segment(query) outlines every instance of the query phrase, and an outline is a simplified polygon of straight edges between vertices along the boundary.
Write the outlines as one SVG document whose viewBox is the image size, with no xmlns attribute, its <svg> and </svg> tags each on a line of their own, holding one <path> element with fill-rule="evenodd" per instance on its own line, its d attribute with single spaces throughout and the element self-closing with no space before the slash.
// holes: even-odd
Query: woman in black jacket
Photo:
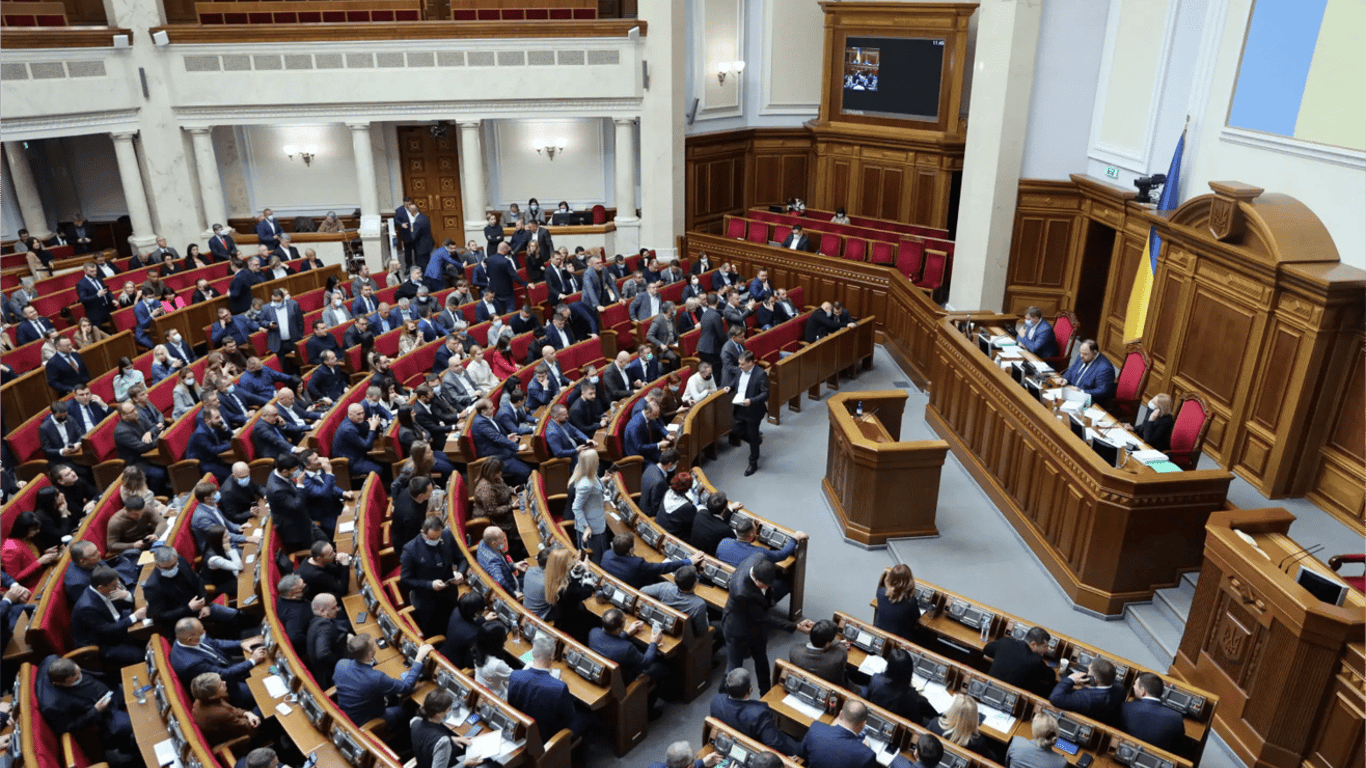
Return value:
<svg viewBox="0 0 1366 768">
<path fill-rule="evenodd" d="M 938 713 L 926 698 L 911 685 L 914 668 L 914 660 L 907 651 L 899 647 L 893 647 L 888 654 L 886 670 L 873 676 L 867 690 L 866 697 L 870 702 L 918 724 L 923 724 L 938 717 Z"/>
<path fill-rule="evenodd" d="M 1174 420 L 1171 397 L 1166 394 L 1158 394 L 1149 401 L 1149 411 L 1146 419 L 1136 427 L 1129 428 L 1154 449 L 1163 452 L 1170 451 Z"/>
</svg>

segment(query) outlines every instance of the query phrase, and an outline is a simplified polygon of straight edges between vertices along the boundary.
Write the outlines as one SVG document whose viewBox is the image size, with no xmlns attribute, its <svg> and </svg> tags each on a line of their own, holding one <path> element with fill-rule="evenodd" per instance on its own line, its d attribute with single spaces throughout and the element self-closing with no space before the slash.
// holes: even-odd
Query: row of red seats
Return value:
<svg viewBox="0 0 1366 768">
<path fill-rule="evenodd" d="M 550 8 L 540 7 L 538 8 L 452 8 L 451 19 L 457 21 L 517 21 L 540 20 L 597 20 L 597 8 Z"/>
<path fill-rule="evenodd" d="M 199 23 L 206 25 L 289 24 L 316 23 L 381 23 L 422 21 L 422 13 L 420 9 L 374 10 L 319 10 L 276 12 L 259 11 L 255 12 L 234 11 L 228 12 L 198 12 Z"/>
<path fill-rule="evenodd" d="M 859 216 L 846 216 L 854 226 L 937 239 L 948 239 L 948 231 L 941 228 L 906 223 L 887 219 Z M 790 215 L 798 215 L 811 222 L 831 221 L 836 214 L 834 211 L 806 208 L 802 214 L 786 214 Z M 756 213 L 773 214 L 766 208 L 755 207 L 748 215 L 752 218 L 760 218 Z"/>
</svg>

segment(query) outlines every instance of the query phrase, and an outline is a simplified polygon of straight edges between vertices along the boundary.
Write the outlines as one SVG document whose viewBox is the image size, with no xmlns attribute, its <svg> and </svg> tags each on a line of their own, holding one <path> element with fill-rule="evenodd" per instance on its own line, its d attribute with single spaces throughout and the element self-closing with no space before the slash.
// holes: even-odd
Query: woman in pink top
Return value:
<svg viewBox="0 0 1366 768">
<path fill-rule="evenodd" d="M 0 564 L 5 572 L 29 590 L 35 590 L 47 566 L 57 561 L 60 555 L 60 546 L 53 546 L 41 555 L 32 541 L 41 528 L 41 523 L 33 511 L 25 511 L 18 516 L 11 529 L 10 535 L 0 547 Z"/>
</svg>

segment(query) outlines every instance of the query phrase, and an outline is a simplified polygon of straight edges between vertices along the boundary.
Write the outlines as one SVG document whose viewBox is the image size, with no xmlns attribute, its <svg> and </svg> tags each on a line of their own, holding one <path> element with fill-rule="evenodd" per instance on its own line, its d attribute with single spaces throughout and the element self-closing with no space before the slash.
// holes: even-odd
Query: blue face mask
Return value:
<svg viewBox="0 0 1366 768">
<path fill-rule="evenodd" d="M 440 543 L 441 539 L 439 538 L 434 540 L 423 537 L 423 541 L 427 546 L 431 547 L 435 547 Z"/>
<path fill-rule="evenodd" d="M 235 391 L 235 384 L 229 384 L 226 388 L 225 392 L 231 393 Z"/>
<path fill-rule="evenodd" d="M 159 571 L 164 578 L 174 578 L 178 573 L 178 564 L 177 566 L 169 569 L 159 569 Z"/>
<path fill-rule="evenodd" d="M 215 491 L 211 497 L 211 501 L 216 505 L 220 501 L 221 495 L 220 491 Z"/>
<path fill-rule="evenodd" d="M 234 477 L 234 479 L 239 486 L 246 487 L 250 482 L 250 477 L 242 478 Z"/>
</svg>

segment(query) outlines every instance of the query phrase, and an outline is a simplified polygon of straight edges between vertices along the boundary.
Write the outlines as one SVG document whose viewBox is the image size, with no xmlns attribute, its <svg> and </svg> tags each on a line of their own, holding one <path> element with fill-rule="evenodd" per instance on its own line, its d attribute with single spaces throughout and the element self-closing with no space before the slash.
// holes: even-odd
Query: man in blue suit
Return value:
<svg viewBox="0 0 1366 768">
<path fill-rule="evenodd" d="M 662 450 L 670 445 L 664 429 L 658 422 L 660 413 L 657 404 L 648 401 L 646 406 L 628 421 L 624 434 L 624 455 L 629 456 L 639 455 L 651 462 L 658 462 Z"/>
<path fill-rule="evenodd" d="M 807 765 L 829 768 L 875 768 L 879 765 L 874 751 L 864 743 L 861 735 L 866 723 L 868 713 L 866 705 L 856 699 L 849 699 L 844 704 L 834 724 L 827 724 L 817 721 L 811 724 L 796 756 L 803 758 Z M 902 758 L 900 765 L 910 765 Z"/>
<path fill-rule="evenodd" d="M 525 396 L 519 389 L 512 389 L 503 400 L 494 419 L 503 434 L 530 434 L 535 430 L 536 420 L 524 406 Z"/>
<path fill-rule="evenodd" d="M 1079 670 L 1059 680 L 1049 696 L 1049 702 L 1063 710 L 1078 713 L 1107 724 L 1114 724 L 1124 697 L 1123 689 L 1114 685 L 1115 671 L 1114 665 L 1104 658 L 1096 657 L 1090 664 L 1087 670 Z"/>
<path fill-rule="evenodd" d="M 244 402 L 257 407 L 265 405 L 275 397 L 277 383 L 288 384 L 292 378 L 264 365 L 259 357 L 253 356 L 247 359 L 247 369 L 238 379 L 236 392 Z"/>
<path fill-rule="evenodd" d="M 551 379 L 548 366 L 543 362 L 535 370 L 532 381 L 527 385 L 527 394 L 528 408 L 533 411 L 550 404 L 560 390 L 559 384 Z"/>
<path fill-rule="evenodd" d="M 357 317 L 364 315 L 370 315 L 377 311 L 378 305 L 377 301 L 374 297 L 374 289 L 367 283 L 361 285 L 360 293 L 351 304 L 351 310 L 353 315 Z"/>
<path fill-rule="evenodd" d="M 1114 396 L 1116 372 L 1109 360 L 1100 352 L 1097 342 L 1091 338 L 1081 343 L 1078 357 L 1063 375 L 1064 380 L 1070 385 L 1091 396 L 1093 403 L 1102 407 Z"/>
<path fill-rule="evenodd" d="M 593 720 L 580 714 L 575 707 L 574 698 L 565 683 L 552 674 L 556 642 L 549 633 L 538 633 L 532 643 L 531 664 L 523 669 L 513 671 L 508 680 L 507 703 L 535 720 L 544 740 L 551 738 L 565 728 L 569 728 L 576 738 L 584 734 Z"/>
<path fill-rule="evenodd" d="M 92 323 L 98 325 L 108 322 L 110 318 L 110 309 L 112 305 L 112 296 L 104 282 L 98 275 L 98 266 L 93 262 L 87 262 L 84 268 L 85 274 L 76 285 L 78 299 L 85 308 L 85 316 L 90 319 Z"/>
<path fill-rule="evenodd" d="M 1183 717 L 1181 713 L 1166 706 L 1162 701 L 1165 683 L 1158 675 L 1144 671 L 1137 676 L 1132 687 L 1134 700 L 1124 703 L 1121 710 L 1121 727 L 1132 736 L 1166 751 L 1178 751 L 1185 737 Z"/>
<path fill-rule="evenodd" d="M 136 320 L 134 332 L 134 339 L 140 345 L 149 349 L 157 345 L 151 337 L 150 332 L 152 328 L 153 319 L 165 313 L 158 297 L 145 296 L 143 300 L 134 305 L 134 313 Z"/>
<path fill-rule="evenodd" d="M 266 208 L 256 226 L 256 233 L 260 244 L 265 246 L 270 251 L 275 251 L 279 246 L 280 236 L 284 232 L 277 222 L 271 209 Z"/>
<path fill-rule="evenodd" d="M 229 519 L 219 508 L 220 492 L 213 483 L 201 482 L 194 487 L 193 493 L 197 503 L 191 519 L 191 529 L 200 551 L 204 549 L 210 527 L 221 526 L 226 530 L 231 543 L 239 547 L 247 543 L 259 543 L 260 537 L 255 535 L 249 536 L 242 534 L 240 525 Z"/>
<path fill-rule="evenodd" d="M 266 280 L 266 276 L 261 271 L 261 257 L 253 256 L 247 260 L 247 268 L 239 271 L 234 275 L 229 287 L 229 308 L 233 314 L 243 314 L 251 307 L 253 296 L 252 287 Z"/>
<path fill-rule="evenodd" d="M 376 644 L 368 633 L 360 633 L 347 642 L 347 657 L 337 662 L 333 675 L 337 704 L 353 723 L 364 723 L 377 717 L 384 717 L 389 734 L 397 734 L 404 723 L 404 711 L 401 704 L 389 705 L 390 700 L 408 697 L 426 669 L 425 660 L 434 647 L 426 643 L 418 647 L 411 666 L 401 678 L 394 678 L 375 668 Z"/>
<path fill-rule="evenodd" d="M 526 572 L 528 566 L 522 562 L 512 562 L 507 554 L 508 542 L 506 533 L 496 525 L 489 525 L 484 531 L 480 545 L 476 549 L 476 562 L 497 584 L 510 594 L 520 599 L 522 595 L 518 577 Z"/>
<path fill-rule="evenodd" d="M 231 429 L 236 430 L 244 426 L 248 418 L 254 414 L 255 409 L 246 404 L 236 393 L 236 386 L 232 379 L 223 377 L 218 380 L 218 393 L 219 407 L 224 421 Z"/>
<path fill-rule="evenodd" d="M 489 281 L 489 289 L 493 291 L 501 314 L 512 313 L 516 308 L 515 295 L 513 285 L 514 281 L 525 287 L 529 284 L 518 274 L 515 266 L 509 258 L 510 246 L 506 243 L 500 243 L 497 252 L 489 256 L 484 265 Z"/>
<path fill-rule="evenodd" d="M 516 439 L 510 437 L 499 427 L 494 418 L 494 407 L 492 401 L 487 398 L 481 398 L 475 405 L 475 415 L 468 425 L 479 457 L 493 456 L 502 460 L 504 477 L 513 485 L 520 485 L 525 483 L 532 469 L 519 459 L 517 455 L 520 445 Z"/>
<path fill-rule="evenodd" d="M 331 457 L 348 458 L 352 477 L 359 477 L 363 480 L 364 476 L 372 472 L 379 474 L 383 477 L 387 474 L 382 466 L 372 460 L 368 456 L 378 432 L 380 420 L 376 415 L 366 421 L 364 407 L 359 403 L 353 403 L 348 406 L 346 421 L 340 424 L 334 436 Z"/>
<path fill-rule="evenodd" d="M 654 354 L 652 345 L 642 344 L 637 349 L 637 358 L 627 366 L 628 374 L 634 379 L 638 379 L 645 382 L 650 382 L 660 377 L 662 373 L 659 359 Z"/>
<path fill-rule="evenodd" d="M 768 270 L 761 267 L 758 271 L 757 276 L 748 284 L 748 290 L 750 297 L 756 301 L 762 302 L 769 296 L 773 294 L 773 289 L 768 277 Z"/>
<path fill-rule="evenodd" d="M 71 339 L 61 336 L 56 343 L 56 352 L 46 364 L 46 376 L 49 386 L 62 396 L 72 393 L 78 385 L 88 383 L 90 379 L 89 371 L 80 354 L 74 351 Z"/>
<path fill-rule="evenodd" d="M 283 456 L 303 450 L 302 448 L 294 446 L 287 438 L 281 429 L 279 411 L 274 405 L 267 404 L 262 408 L 261 417 L 255 424 L 252 431 L 252 442 L 259 458 L 277 459 Z"/>
<path fill-rule="evenodd" d="M 175 642 L 172 646 L 169 658 L 170 664 L 181 680 L 192 680 L 201 673 L 217 673 L 228 685 L 230 703 L 246 710 L 255 707 L 254 699 L 245 680 L 255 665 L 265 660 L 267 652 L 259 639 L 241 641 L 221 640 L 207 637 L 199 618 L 181 618 L 175 625 Z M 240 653 L 246 657 L 235 664 L 231 659 Z"/>
<path fill-rule="evenodd" d="M 631 637 L 645 626 L 643 621 L 635 620 L 628 627 L 625 622 L 625 615 L 620 609 L 611 608 L 602 616 L 602 626 L 591 630 L 589 634 L 589 647 L 596 653 L 617 663 L 621 671 L 623 682 L 628 685 L 642 674 L 648 675 L 655 683 L 648 695 L 648 708 L 653 720 L 657 712 L 657 701 L 659 685 L 669 680 L 669 668 L 659 650 L 659 643 L 663 631 L 657 627 L 652 628 L 648 645 L 642 654 Z"/>
<path fill-rule="evenodd" d="M 174 359 L 180 360 L 182 364 L 188 365 L 196 360 L 197 356 L 192 347 L 183 338 L 178 330 L 172 328 L 167 330 L 165 346 L 169 355 Z"/>
<path fill-rule="evenodd" d="M 349 378 L 345 371 L 341 369 L 337 356 L 330 350 L 326 350 L 321 357 L 321 365 L 312 372 L 307 387 L 308 391 L 314 400 L 328 406 L 337 401 L 344 395 L 349 385 Z"/>
<path fill-rule="evenodd" d="M 710 716 L 723 722 L 748 737 L 785 755 L 796 755 L 800 748 L 797 741 L 777 727 L 769 704 L 749 698 L 752 689 L 751 674 L 742 667 L 729 671 L 725 676 L 721 691 L 713 697 L 710 706 Z"/>
<path fill-rule="evenodd" d="M 222 461 L 221 454 L 232 450 L 231 443 L 232 432 L 225 428 L 221 412 L 217 409 L 206 408 L 204 410 L 204 417 L 190 437 L 185 450 L 185 458 L 199 461 L 199 471 L 212 473 L 220 484 L 225 483 L 231 473 L 229 467 Z"/>
<path fill-rule="evenodd" d="M 141 662 L 144 656 L 146 645 L 129 636 L 129 629 L 146 617 L 146 607 L 134 608 L 132 595 L 123 585 L 117 570 L 106 565 L 98 565 L 93 571 L 89 585 L 72 607 L 70 621 L 73 639 L 77 647 L 98 645 L 100 660 L 113 667 L 120 667 Z"/>
<path fill-rule="evenodd" d="M 235 339 L 239 347 L 246 348 L 250 343 L 250 334 L 260 330 L 260 326 L 245 315 L 236 316 L 226 307 L 219 307 L 217 314 L 218 318 L 212 325 L 210 333 L 213 346 L 217 347 L 222 345 L 224 338 L 230 337 Z"/>
<path fill-rule="evenodd" d="M 423 273 L 423 283 L 433 292 L 442 291 L 446 286 L 446 271 L 448 267 L 456 270 L 458 274 L 463 274 L 463 267 L 460 260 L 455 254 L 456 244 L 453 239 L 447 238 L 441 247 L 437 248 L 431 252 Z"/>
<path fill-rule="evenodd" d="M 639 556 L 634 554 L 634 535 L 630 531 L 616 534 L 612 540 L 611 549 L 604 553 L 601 565 L 604 570 L 637 590 L 659 580 L 663 574 L 671 573 L 687 565 L 698 567 L 703 557 L 699 552 L 688 559 L 679 559 L 656 562 L 650 562 Z"/>
<path fill-rule="evenodd" d="M 549 450 L 554 458 L 569 458 L 571 469 L 577 464 L 578 457 L 581 451 L 595 449 L 596 443 L 575 426 L 569 423 L 568 417 L 569 413 L 568 409 L 562 402 L 551 405 L 550 418 L 545 434 Z"/>
<path fill-rule="evenodd" d="M 1025 329 L 1019 333 L 1017 340 L 1020 345 L 1041 358 L 1048 358 L 1055 357 L 1059 354 L 1055 335 L 1052 326 L 1042 318 L 1041 311 L 1037 306 L 1031 306 L 1024 312 Z"/>
<path fill-rule="evenodd" d="M 24 345 L 44 338 L 48 332 L 55 330 L 54 326 L 48 318 L 40 316 L 37 310 L 32 304 L 23 306 L 22 312 L 24 319 L 18 326 L 16 331 L 18 344 Z"/>
</svg>

